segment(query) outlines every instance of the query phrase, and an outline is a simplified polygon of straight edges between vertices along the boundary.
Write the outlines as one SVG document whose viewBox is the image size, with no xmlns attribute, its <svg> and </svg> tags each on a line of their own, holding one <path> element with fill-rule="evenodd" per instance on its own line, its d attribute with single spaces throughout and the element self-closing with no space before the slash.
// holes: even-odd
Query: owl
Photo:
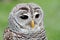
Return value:
<svg viewBox="0 0 60 40">
<path fill-rule="evenodd" d="M 8 22 L 8 28 L 5 29 L 4 34 L 3 36 L 4 40 L 47 40 L 46 34 L 44 26 L 43 17 L 44 17 L 42 8 L 38 5 L 34 3 L 20 3 L 22 4 L 17 4 L 12 10 L 9 15 Z"/>
</svg>

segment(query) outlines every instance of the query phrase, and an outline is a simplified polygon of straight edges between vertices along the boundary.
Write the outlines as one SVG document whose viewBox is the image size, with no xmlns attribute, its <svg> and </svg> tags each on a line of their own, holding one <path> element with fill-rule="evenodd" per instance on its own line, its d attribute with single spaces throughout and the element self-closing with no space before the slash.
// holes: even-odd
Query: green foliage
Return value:
<svg viewBox="0 0 60 40">
<path fill-rule="evenodd" d="M 11 10 L 16 4 L 21 3 L 33 3 L 31 2 L 36 3 L 41 6 L 44 12 L 44 16 L 45 14 L 44 19 L 44 24 L 47 34 L 46 32 L 48 39 L 49 40 L 60 40 L 60 0 L 13 0 L 6 2 L 7 1 L 3 1 L 1 2 L 0 0 L 0 40 L 3 40 L 3 33 L 4 29 L 8 26 L 8 16 Z"/>
</svg>

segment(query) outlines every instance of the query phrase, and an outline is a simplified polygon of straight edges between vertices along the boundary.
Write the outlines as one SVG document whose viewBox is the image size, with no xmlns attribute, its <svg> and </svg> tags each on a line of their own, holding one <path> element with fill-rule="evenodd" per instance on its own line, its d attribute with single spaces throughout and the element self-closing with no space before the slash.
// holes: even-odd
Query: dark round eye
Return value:
<svg viewBox="0 0 60 40">
<path fill-rule="evenodd" d="M 39 18 L 39 14 L 36 14 L 35 18 Z"/>
<path fill-rule="evenodd" d="M 23 15 L 19 17 L 22 19 L 28 19 L 28 16 L 27 15 Z"/>
</svg>

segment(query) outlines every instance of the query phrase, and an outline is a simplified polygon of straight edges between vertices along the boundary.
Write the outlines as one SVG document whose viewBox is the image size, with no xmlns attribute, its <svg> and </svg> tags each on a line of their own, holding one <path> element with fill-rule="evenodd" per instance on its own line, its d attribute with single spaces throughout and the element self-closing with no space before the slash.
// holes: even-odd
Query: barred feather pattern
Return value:
<svg viewBox="0 0 60 40">
<path fill-rule="evenodd" d="M 4 40 L 47 40 L 45 32 L 46 31 L 42 28 L 40 32 L 31 34 L 27 34 L 19 33 L 14 32 L 8 28 L 7 28 L 4 33 Z"/>
<path fill-rule="evenodd" d="M 32 4 L 31 3 L 26 4 L 24 3 L 24 4 L 19 4 L 13 8 L 13 10 L 10 13 L 8 22 L 9 22 L 8 28 L 4 31 L 4 35 L 3 36 L 4 36 L 4 40 L 47 40 L 47 38 L 46 38 L 45 29 L 44 29 L 44 23 L 43 23 L 43 12 L 42 9 L 38 5 Z M 26 14 L 29 15 L 29 17 L 30 17 L 30 13 L 31 13 L 31 16 L 32 18 L 30 19 L 30 18 L 29 18 L 29 20 L 26 20 L 27 23 L 25 23 L 25 20 L 21 21 L 21 19 L 18 17 L 18 15 L 20 16 L 20 14 L 22 14 L 22 13 L 19 13 L 24 8 L 27 11 L 26 8 L 29 10 Z M 34 8 L 36 9 L 36 8 L 39 9 L 39 12 L 36 13 L 40 14 L 39 18 L 38 18 L 38 20 L 36 20 L 34 19 L 34 15 L 36 15 L 36 14 L 34 14 L 36 10 L 34 10 Z M 32 30 L 30 26 L 30 21 L 31 21 L 31 19 L 33 19 L 35 21 L 35 23 L 37 26 L 35 26 L 35 28 Z M 26 25 L 28 25 L 28 28 L 26 28 L 27 26 Z M 25 30 L 21 30 L 21 29 L 25 29 Z M 33 13 L 34 15 L 32 15 Z M 19 22 L 18 20 L 20 20 Z M 21 10 L 19 11 L 19 10 Z M 17 15 L 17 14 L 19 14 Z M 17 19 L 19 19 L 17 20 Z M 25 24 L 23 25 L 23 24 Z M 37 10 L 38 11 L 38 10 Z M 27 13 L 28 13 L 28 14 Z M 23 21 L 24 21 L 24 22 Z M 21 24 L 22 24 L 22 25 Z M 29 29 L 30 28 L 30 29 Z M 25 32 L 26 31 L 26 32 Z M 28 31 L 28 32 L 27 31 Z"/>
</svg>

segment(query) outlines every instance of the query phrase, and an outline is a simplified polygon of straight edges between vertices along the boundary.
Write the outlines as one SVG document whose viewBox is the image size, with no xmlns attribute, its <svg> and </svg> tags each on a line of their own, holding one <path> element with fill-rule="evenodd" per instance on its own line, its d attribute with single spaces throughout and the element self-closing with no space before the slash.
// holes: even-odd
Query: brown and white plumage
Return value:
<svg viewBox="0 0 60 40">
<path fill-rule="evenodd" d="M 41 8 L 42 7 L 40 7 L 37 5 L 33 3 L 22 3 L 24 4 L 19 4 L 14 7 L 9 16 L 9 27 L 5 30 L 4 35 L 4 40 L 47 40 L 45 33 L 45 31 L 43 23 L 43 12 Z"/>
</svg>

